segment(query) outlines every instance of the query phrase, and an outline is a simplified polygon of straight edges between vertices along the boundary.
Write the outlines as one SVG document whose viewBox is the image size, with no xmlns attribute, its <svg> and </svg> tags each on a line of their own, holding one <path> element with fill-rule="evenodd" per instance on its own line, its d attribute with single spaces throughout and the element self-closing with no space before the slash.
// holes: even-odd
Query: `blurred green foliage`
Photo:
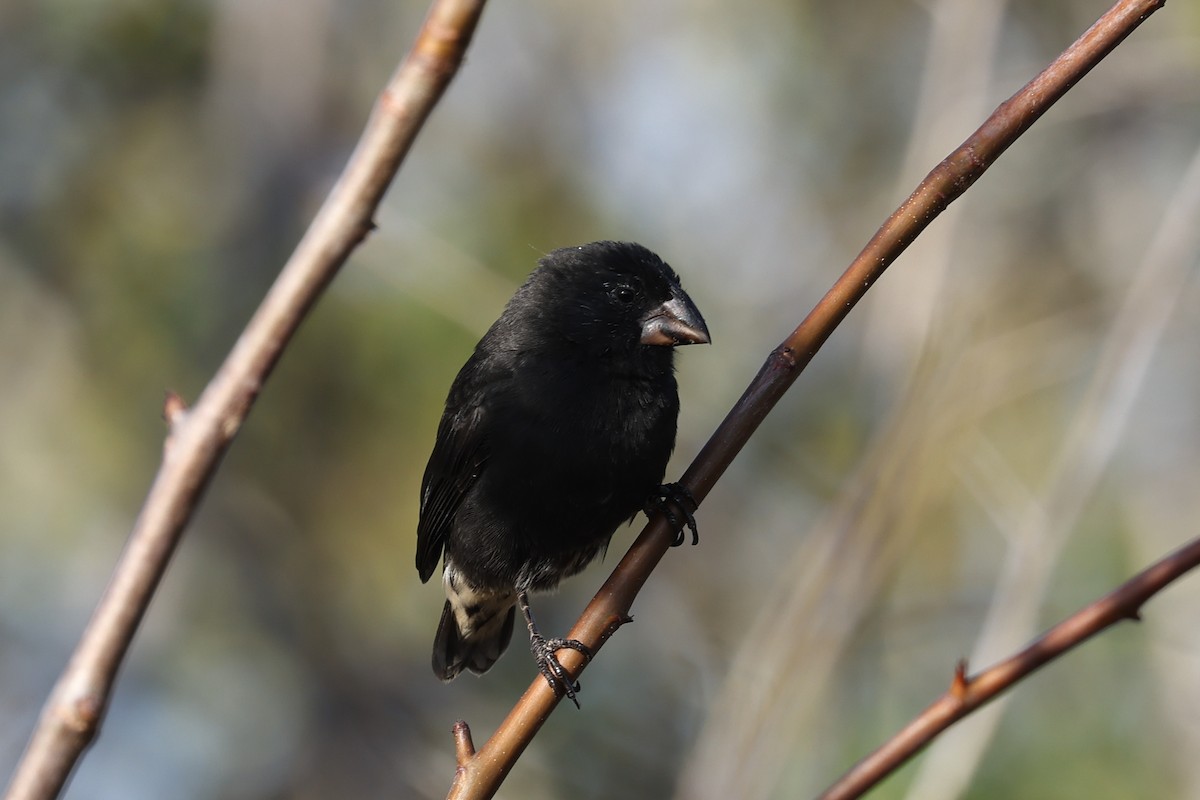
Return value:
<svg viewBox="0 0 1200 800">
<path fill-rule="evenodd" d="M 485 678 L 439 686 L 427 667 L 441 591 L 418 583 L 412 561 L 418 485 L 448 383 L 540 252 L 601 237 L 640 240 L 672 262 L 709 321 L 716 344 L 682 354 L 683 411 L 674 475 L 689 461 L 760 365 L 917 179 L 1102 12 L 1101 3 L 863 3 L 492 4 L 461 72 L 403 168 L 369 237 L 307 321 L 223 464 L 134 645 L 107 722 L 66 795 L 76 799 L 442 796 L 453 774 L 450 724 L 466 717 L 481 742 L 535 673 L 520 644 Z M 1030 132 L 891 271 L 831 341 L 702 508 L 700 548 L 672 551 L 584 682 L 583 712 L 555 714 L 500 796 L 535 798 L 810 796 L 933 699 L 974 645 L 1008 560 L 1019 551 L 1046 569 L 1047 585 L 1022 588 L 1046 626 L 1196 532 L 1200 300 L 1195 278 L 1183 282 L 1170 321 L 1078 515 L 1021 551 L 1016 522 L 1054 497 L 1051 476 L 1093 466 L 1055 461 L 1100 361 L 1101 347 L 1194 150 L 1200 123 L 1200 13 L 1187 3 L 1167 5 Z M 230 347 L 347 157 L 374 98 L 417 30 L 423 4 L 13 0 L 0 7 L 0 725 L 0 765 L 6 775 L 110 572 L 160 458 L 164 389 L 195 398 Z M 1019 688 L 966 791 L 968 797 L 1106 798 L 1198 796 L 1200 657 L 1194 578 L 1149 605 L 1147 625 L 1111 632 Z M 547 630 L 564 630 L 634 534 L 619 531 L 608 558 L 538 606 Z M 953 782 L 921 763 L 886 783 L 879 798 Z"/>
</svg>

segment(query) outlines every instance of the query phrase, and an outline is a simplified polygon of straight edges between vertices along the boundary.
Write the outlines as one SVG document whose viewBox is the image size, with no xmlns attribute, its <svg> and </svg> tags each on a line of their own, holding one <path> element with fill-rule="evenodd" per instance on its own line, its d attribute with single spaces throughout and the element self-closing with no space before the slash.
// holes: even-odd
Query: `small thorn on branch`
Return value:
<svg viewBox="0 0 1200 800">
<path fill-rule="evenodd" d="M 468 724 L 463 720 L 458 720 L 453 727 L 453 734 L 455 742 L 456 759 L 459 769 L 465 768 L 474 757 L 476 752 Z"/>
<path fill-rule="evenodd" d="M 188 410 L 187 405 L 179 394 L 171 390 L 166 390 L 165 395 L 162 414 L 170 429 L 173 430 L 181 423 Z"/>
<path fill-rule="evenodd" d="M 963 658 L 958 661 L 955 668 L 949 692 L 950 696 L 956 700 L 961 701 L 965 698 L 970 682 L 967 674 L 968 664 L 967 659 Z"/>
<path fill-rule="evenodd" d="M 163 444 L 164 455 L 171 450 L 173 440 L 177 432 L 188 415 L 188 408 L 186 403 L 179 394 L 171 390 L 166 390 L 165 395 L 162 415 L 168 426 L 168 431 Z"/>
<path fill-rule="evenodd" d="M 633 622 L 633 616 L 622 613 L 620 614 L 611 614 L 609 620 L 601 635 L 601 641 L 605 642 L 624 625 Z"/>
</svg>

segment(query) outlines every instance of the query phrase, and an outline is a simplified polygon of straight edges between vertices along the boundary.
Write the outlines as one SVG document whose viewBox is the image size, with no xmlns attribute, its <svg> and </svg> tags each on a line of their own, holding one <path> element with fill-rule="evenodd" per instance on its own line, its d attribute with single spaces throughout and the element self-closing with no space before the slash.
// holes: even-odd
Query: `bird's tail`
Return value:
<svg viewBox="0 0 1200 800">
<path fill-rule="evenodd" d="M 511 640 L 515 617 L 515 593 L 507 592 L 498 594 L 478 591 L 464 585 L 447 572 L 445 583 L 448 598 L 445 604 L 434 642 L 432 657 L 433 672 L 443 681 L 453 680 L 464 668 L 476 674 L 483 674 L 499 659 Z"/>
</svg>

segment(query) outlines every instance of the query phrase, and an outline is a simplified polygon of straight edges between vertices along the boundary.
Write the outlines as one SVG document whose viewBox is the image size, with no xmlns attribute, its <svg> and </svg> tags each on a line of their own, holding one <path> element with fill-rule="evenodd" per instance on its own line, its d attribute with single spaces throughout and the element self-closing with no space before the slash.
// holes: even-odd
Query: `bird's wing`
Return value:
<svg viewBox="0 0 1200 800">
<path fill-rule="evenodd" d="M 416 563 L 422 582 L 426 582 L 438 566 L 456 512 L 464 497 L 481 472 L 488 457 L 483 430 L 484 408 L 477 403 L 446 410 L 440 423 L 434 448 L 423 477 L 417 542 Z"/>
</svg>

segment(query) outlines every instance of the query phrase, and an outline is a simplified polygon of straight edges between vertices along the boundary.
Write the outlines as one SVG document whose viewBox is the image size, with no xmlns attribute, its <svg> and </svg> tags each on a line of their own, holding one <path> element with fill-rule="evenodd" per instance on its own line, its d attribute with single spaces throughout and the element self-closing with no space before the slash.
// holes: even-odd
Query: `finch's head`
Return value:
<svg viewBox="0 0 1200 800">
<path fill-rule="evenodd" d="M 681 345 L 711 342 L 703 316 L 681 286 L 678 275 L 654 253 L 635 243 L 603 241 L 554 251 L 545 257 L 526 285 L 539 310 L 557 335 L 600 356 L 631 354 L 643 348 L 668 348 Z"/>
</svg>

